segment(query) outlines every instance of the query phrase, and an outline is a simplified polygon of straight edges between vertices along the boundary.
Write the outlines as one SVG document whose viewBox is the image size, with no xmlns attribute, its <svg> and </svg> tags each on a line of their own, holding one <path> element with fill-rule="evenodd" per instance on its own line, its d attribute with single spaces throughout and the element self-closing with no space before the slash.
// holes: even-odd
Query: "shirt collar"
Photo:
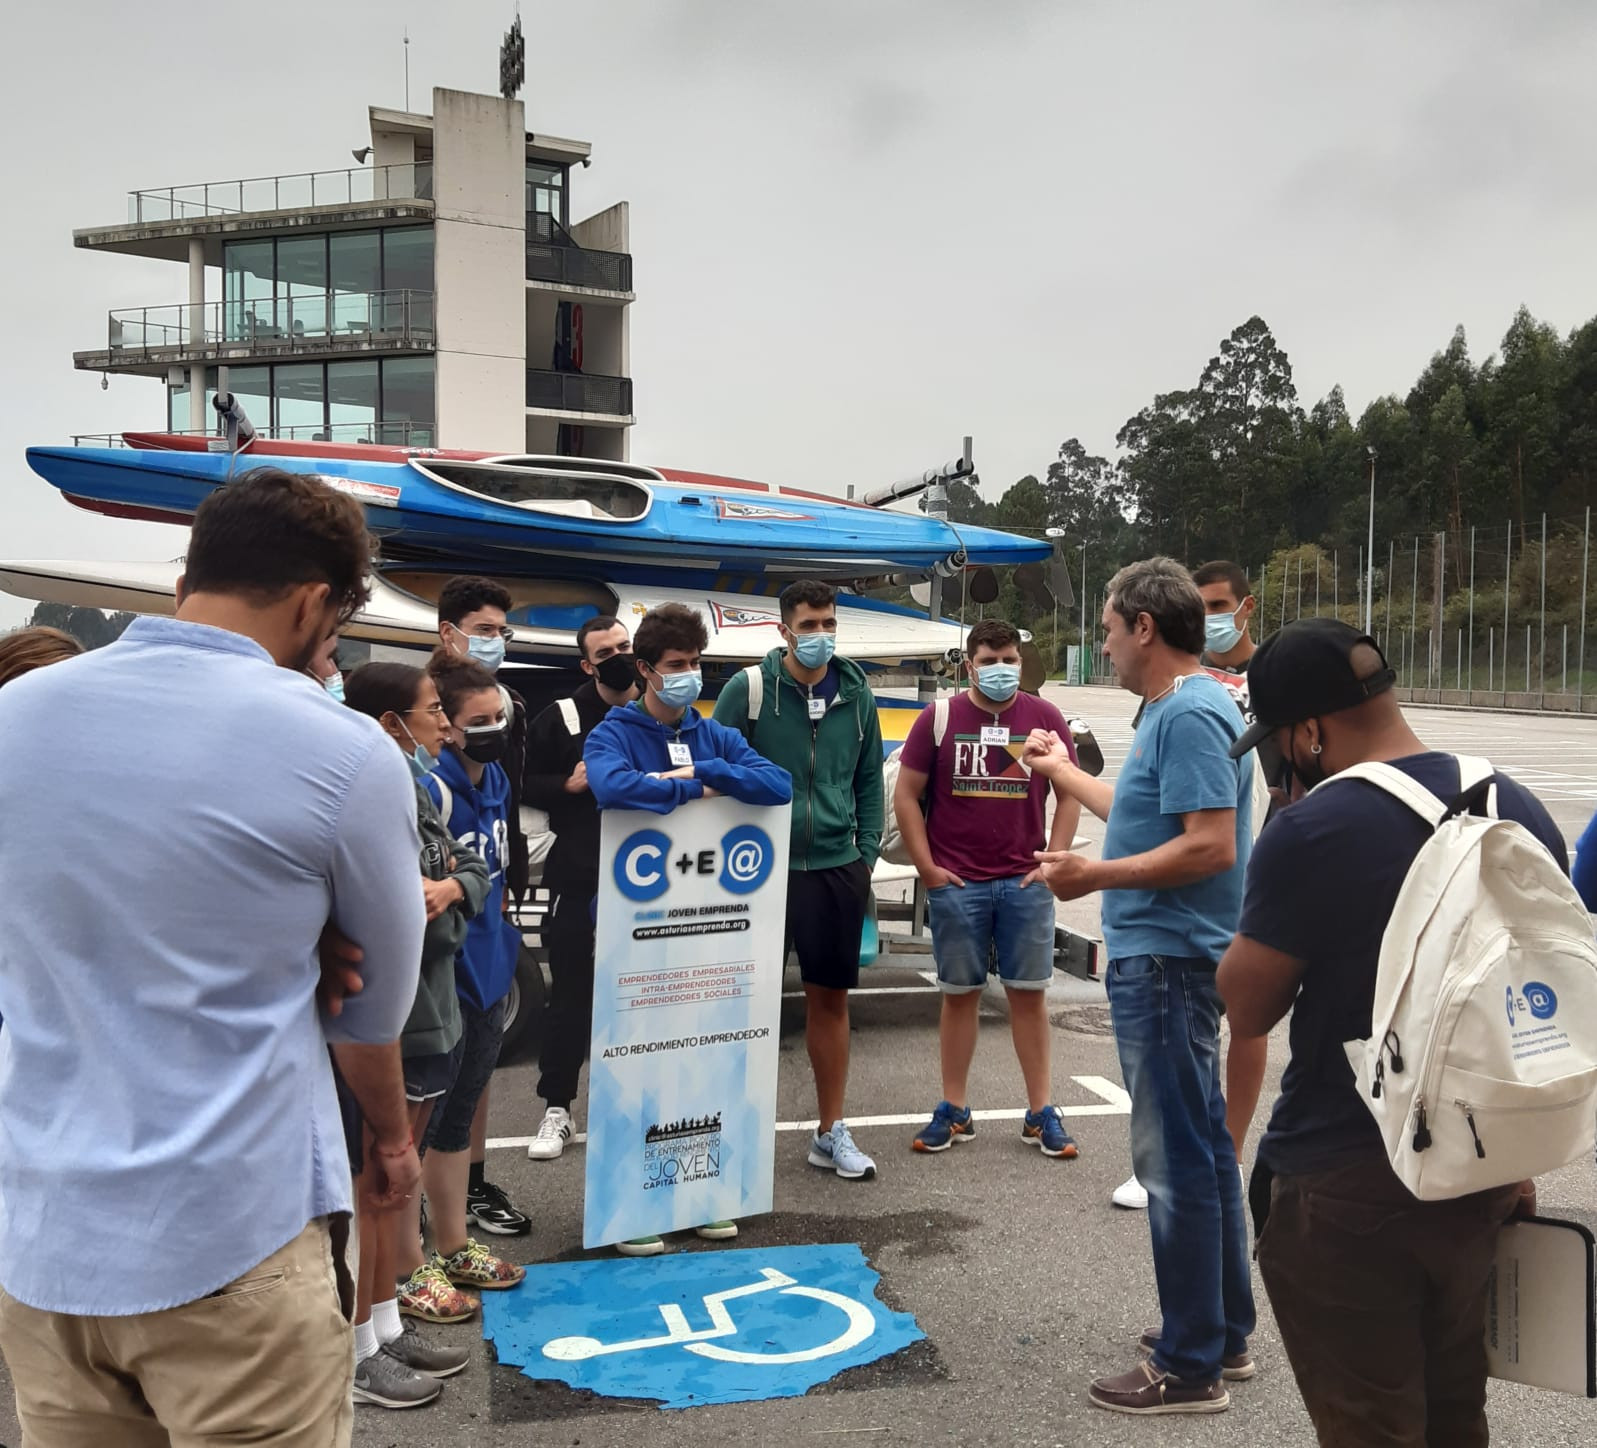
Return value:
<svg viewBox="0 0 1597 1448">
<path fill-rule="evenodd" d="M 131 623 L 122 636 L 124 640 L 150 645 L 191 648 L 255 658 L 275 667 L 276 662 L 261 644 L 241 634 L 207 625 L 165 617 L 141 616 Z"/>
</svg>

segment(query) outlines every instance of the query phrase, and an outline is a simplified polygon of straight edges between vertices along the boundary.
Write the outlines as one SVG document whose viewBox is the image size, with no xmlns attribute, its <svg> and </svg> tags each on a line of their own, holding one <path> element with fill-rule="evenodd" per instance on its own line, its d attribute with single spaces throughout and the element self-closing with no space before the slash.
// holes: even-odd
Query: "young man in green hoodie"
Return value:
<svg viewBox="0 0 1597 1448">
<path fill-rule="evenodd" d="M 883 749 L 875 702 L 860 666 L 836 655 L 837 617 L 835 589 L 819 580 L 801 580 L 787 587 L 780 600 L 784 647 L 772 650 L 760 664 L 730 679 L 716 703 L 715 721 L 740 731 L 753 748 L 793 775 L 793 799 L 787 928 L 799 960 L 806 1001 L 806 1043 L 817 1087 L 819 1130 L 811 1140 L 807 1161 L 851 1181 L 875 1177 L 875 1162 L 855 1145 L 843 1113 L 849 1054 L 848 992 L 858 985 L 860 945 L 884 823 Z"/>
</svg>

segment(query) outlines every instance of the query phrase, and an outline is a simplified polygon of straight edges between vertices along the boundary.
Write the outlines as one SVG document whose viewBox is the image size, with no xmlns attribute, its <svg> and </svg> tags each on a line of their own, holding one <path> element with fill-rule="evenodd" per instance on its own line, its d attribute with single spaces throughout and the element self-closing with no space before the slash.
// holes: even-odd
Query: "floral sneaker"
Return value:
<svg viewBox="0 0 1597 1448">
<path fill-rule="evenodd" d="M 467 1320 L 478 1311 L 478 1301 L 452 1284 L 442 1268 L 436 1254 L 397 1287 L 398 1309 L 401 1315 L 432 1323 L 453 1323 Z"/>
<path fill-rule="evenodd" d="M 456 1287 L 469 1287 L 481 1290 L 501 1290 L 516 1287 L 525 1278 L 525 1268 L 497 1257 L 469 1236 L 466 1245 L 447 1258 L 435 1254 L 433 1261 L 437 1269 Z"/>
</svg>

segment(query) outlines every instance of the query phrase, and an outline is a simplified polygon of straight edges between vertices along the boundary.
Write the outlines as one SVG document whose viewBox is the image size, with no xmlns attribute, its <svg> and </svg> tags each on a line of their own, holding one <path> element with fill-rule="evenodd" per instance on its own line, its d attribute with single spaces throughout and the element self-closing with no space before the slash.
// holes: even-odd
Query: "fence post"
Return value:
<svg viewBox="0 0 1597 1448">
<path fill-rule="evenodd" d="M 1567 623 L 1562 626 L 1562 670 L 1561 695 L 1567 695 L 1567 655 L 1568 629 Z"/>
<path fill-rule="evenodd" d="M 1487 692 L 1491 693 L 1493 684 L 1495 664 L 1494 652 L 1495 638 L 1495 628 L 1489 628 L 1488 639 L 1489 644 L 1488 661 L 1488 673 Z"/>
<path fill-rule="evenodd" d="M 1413 659 L 1414 650 L 1417 643 L 1417 587 L 1419 544 L 1419 535 L 1415 535 L 1411 586 L 1410 676 L 1410 688 L 1413 689 L 1416 672 Z"/>
<path fill-rule="evenodd" d="M 1339 550 L 1333 550 L 1333 617 L 1339 616 Z"/>
<path fill-rule="evenodd" d="M 1542 526 L 1540 570 L 1540 615 L 1538 656 L 1539 704 L 1545 706 L 1545 655 L 1547 517 L 1544 510 L 1541 521 Z"/>
<path fill-rule="evenodd" d="M 1391 630 L 1393 595 L 1393 577 L 1395 565 L 1395 538 L 1389 541 L 1389 561 L 1386 579 L 1386 626 L 1385 633 L 1386 647 L 1389 647 Z"/>
<path fill-rule="evenodd" d="M 1460 629 L 1457 640 L 1456 688 L 1462 692 L 1463 686 L 1462 668 L 1463 658 L 1464 633 Z"/>
<path fill-rule="evenodd" d="M 1577 713 L 1580 709 L 1583 692 L 1585 635 L 1591 510 L 1588 505 L 1585 510 L 1581 586 L 1579 637 L 1577 663 Z"/>
<path fill-rule="evenodd" d="M 1474 666 L 1473 661 L 1473 618 L 1475 563 L 1475 528 L 1472 524 L 1470 531 L 1470 548 L 1468 602 L 1468 657 L 1471 667 L 1471 672 L 1467 690 L 1466 704 L 1472 703 Z"/>
<path fill-rule="evenodd" d="M 1505 554 L 1505 581 L 1504 626 L 1505 643 L 1504 650 L 1504 673 L 1502 681 L 1502 705 L 1506 708 L 1507 680 L 1509 657 L 1509 642 L 1510 620 L 1512 552 L 1512 517 L 1507 523 L 1507 542 Z"/>
</svg>

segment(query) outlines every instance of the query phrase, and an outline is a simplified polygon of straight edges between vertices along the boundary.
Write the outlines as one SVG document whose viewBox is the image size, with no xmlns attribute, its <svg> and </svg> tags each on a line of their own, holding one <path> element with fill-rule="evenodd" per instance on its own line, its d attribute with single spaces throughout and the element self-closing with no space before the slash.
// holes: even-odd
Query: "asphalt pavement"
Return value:
<svg viewBox="0 0 1597 1448">
<path fill-rule="evenodd" d="M 1139 1332 L 1158 1318 L 1145 1214 L 1114 1209 L 1108 1195 L 1130 1172 L 1126 1115 L 1101 986 L 1058 976 L 1050 991 L 1055 1092 L 1082 1153 L 1076 1161 L 1047 1160 L 1020 1141 L 1018 1121 L 982 1121 L 975 1141 L 932 1158 L 910 1151 L 914 1124 L 860 1124 L 855 1136 L 880 1167 L 876 1181 L 849 1183 L 806 1165 L 807 1131 L 792 1128 L 815 1112 L 798 998 L 783 1002 L 775 1212 L 743 1223 L 737 1247 L 858 1242 L 880 1276 L 884 1302 L 915 1317 L 927 1340 L 795 1398 L 664 1412 L 650 1404 L 595 1398 L 497 1364 L 475 1323 L 430 1331 L 474 1346 L 473 1362 L 434 1406 L 405 1414 L 358 1408 L 355 1442 L 365 1448 L 420 1448 L 424 1445 L 654 1445 L 664 1434 L 700 1445 L 1057 1445 L 1314 1444 L 1261 1287 L 1254 1350 L 1259 1375 L 1231 1388 L 1231 1410 L 1208 1418 L 1132 1419 L 1093 1409 L 1085 1395 L 1091 1377 L 1132 1366 Z M 938 1097 L 937 996 L 911 961 L 869 970 L 855 1002 L 849 1113 L 855 1121 L 928 1115 Z M 494 1080 L 489 1174 L 536 1223 L 529 1238 L 495 1240 L 495 1248 L 526 1264 L 581 1258 L 583 1147 L 574 1145 L 556 1163 L 529 1163 L 521 1143 L 538 1125 L 534 1061 L 505 1062 Z M 1572 839 L 1597 803 L 1597 722 L 1413 711 L 1426 740 L 1487 754 L 1542 793 Z M 1489 1391 L 1494 1442 L 1514 1448 L 1554 1448 L 1597 1441 L 1597 1407 L 1587 1401 L 1496 1384 Z M 992 1111 L 1025 1105 L 1001 991 L 988 990 L 972 1084 L 972 1105 Z M 1098 689 L 1057 691 L 1062 706 L 1093 721 L 1114 771 L 1129 739 L 1130 696 Z M 1542 1179 L 1542 1210 L 1597 1221 L 1597 1173 L 1586 1163 Z M 19 1443 L 8 1384 L 0 1385 L 0 1445 Z M 1286 1058 L 1284 1030 L 1277 1030 L 1261 1121 Z M 1097 925 L 1094 905 L 1060 907 L 1060 918 L 1089 933 Z M 75 1228 L 65 1221 L 43 1250 L 71 1253 Z M 691 1237 L 678 1251 L 715 1250 Z"/>
</svg>

